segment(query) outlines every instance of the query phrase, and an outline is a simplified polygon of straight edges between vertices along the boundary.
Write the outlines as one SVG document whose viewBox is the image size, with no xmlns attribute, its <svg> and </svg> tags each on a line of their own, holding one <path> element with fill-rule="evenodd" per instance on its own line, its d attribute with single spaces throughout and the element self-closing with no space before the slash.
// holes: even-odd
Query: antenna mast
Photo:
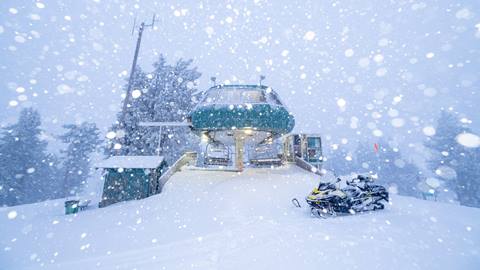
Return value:
<svg viewBox="0 0 480 270">
<path fill-rule="evenodd" d="M 127 109 L 130 102 L 131 92 L 132 91 L 133 79 L 135 72 L 139 52 L 142 38 L 143 31 L 145 27 L 149 27 L 153 28 L 156 19 L 156 15 L 154 14 L 152 18 L 152 23 L 147 25 L 144 21 L 140 25 L 138 29 L 138 35 L 136 47 L 135 51 L 132 65 L 129 79 L 126 94 L 123 105 L 121 117 L 120 121 L 120 125 L 124 127 L 125 125 L 125 121 Z M 136 25 L 136 17 L 134 20 L 134 24 L 132 30 L 132 35 L 134 34 Z"/>
<path fill-rule="evenodd" d="M 212 82 L 214 87 L 215 85 L 216 87 L 216 77 L 212 76 L 210 79 Z"/>
<path fill-rule="evenodd" d="M 259 84 L 261 86 L 262 86 L 262 82 L 266 77 L 264 75 L 260 75 Z"/>
</svg>

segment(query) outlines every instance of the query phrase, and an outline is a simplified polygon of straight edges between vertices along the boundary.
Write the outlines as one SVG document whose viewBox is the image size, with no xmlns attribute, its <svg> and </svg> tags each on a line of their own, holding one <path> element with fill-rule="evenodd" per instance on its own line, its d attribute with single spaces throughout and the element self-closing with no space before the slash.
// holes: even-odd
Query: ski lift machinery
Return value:
<svg viewBox="0 0 480 270">
<path fill-rule="evenodd" d="M 272 88 L 261 84 L 265 77 L 261 75 L 259 84 L 245 85 L 216 85 L 216 79 L 212 77 L 213 86 L 206 91 L 197 106 L 190 112 L 188 120 L 194 133 L 201 137 L 203 142 L 220 142 L 225 146 L 234 148 L 234 168 L 239 171 L 243 171 L 244 163 L 244 153 L 246 147 L 269 144 L 281 136 L 290 132 L 294 126 L 294 118 Z M 205 160 L 207 163 L 219 161 L 231 163 L 229 160 L 210 159 L 207 145 Z M 279 160 L 274 157 L 269 159 L 256 159 L 252 160 L 264 164 Z"/>
<path fill-rule="evenodd" d="M 290 134 L 283 137 L 283 145 L 284 159 L 288 162 L 295 162 L 295 158 L 299 158 L 305 161 L 315 167 L 320 169 L 323 161 L 321 138 L 320 134 Z"/>
<path fill-rule="evenodd" d="M 259 84 L 253 85 L 216 85 L 216 79 L 212 77 L 213 86 L 206 91 L 198 104 L 190 113 L 186 122 L 141 122 L 140 126 L 160 127 L 160 134 L 163 126 L 189 126 L 191 131 L 200 137 L 202 142 L 206 143 L 204 165 L 212 165 L 229 166 L 234 155 L 234 169 L 242 172 L 244 165 L 244 150 L 245 146 L 261 147 L 272 144 L 274 140 L 292 131 L 295 123 L 293 115 L 289 112 L 276 93 L 271 87 L 262 85 L 262 81 L 265 77 L 261 76 Z M 300 150 L 310 154 L 300 155 L 306 162 L 317 163 L 321 160 L 321 145 L 320 136 L 316 139 L 312 136 L 303 136 L 306 142 Z M 281 158 L 273 156 L 269 158 L 257 157 L 249 161 L 257 165 L 281 164 Z M 230 155 L 230 146 L 236 150 Z M 162 144 L 159 140 L 159 150 Z"/>
</svg>

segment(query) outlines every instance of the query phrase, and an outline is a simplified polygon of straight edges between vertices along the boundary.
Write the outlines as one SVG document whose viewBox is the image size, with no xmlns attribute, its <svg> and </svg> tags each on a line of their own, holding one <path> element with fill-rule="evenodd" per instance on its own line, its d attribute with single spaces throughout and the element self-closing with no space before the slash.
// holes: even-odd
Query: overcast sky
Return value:
<svg viewBox="0 0 480 270">
<path fill-rule="evenodd" d="M 474 1 L 346 1 L 133 1 L 103 0 L 67 1 L 32 1 L 2 0 L 0 6 L 0 125 L 15 122 L 21 107 L 33 106 L 42 113 L 44 129 L 51 135 L 61 133 L 61 124 L 85 121 L 96 122 L 105 134 L 121 104 L 122 88 L 130 68 L 137 36 L 131 34 L 134 19 L 150 22 L 153 13 L 157 14 L 158 21 L 153 29 L 145 30 L 139 63 L 147 72 L 160 54 L 165 54 L 170 64 L 180 58 L 192 58 L 202 75 L 198 83 L 199 90 L 209 88 L 211 75 L 227 83 L 257 83 L 260 74 L 266 75 L 265 83 L 275 89 L 296 118 L 296 130 L 322 133 L 328 145 L 343 142 L 353 146 L 356 140 L 365 139 L 374 142 L 382 137 L 398 146 L 412 157 L 422 154 L 421 146 L 441 109 L 446 108 L 458 113 L 460 118 L 478 134 L 479 129 L 480 21 L 480 1 Z"/>
</svg>

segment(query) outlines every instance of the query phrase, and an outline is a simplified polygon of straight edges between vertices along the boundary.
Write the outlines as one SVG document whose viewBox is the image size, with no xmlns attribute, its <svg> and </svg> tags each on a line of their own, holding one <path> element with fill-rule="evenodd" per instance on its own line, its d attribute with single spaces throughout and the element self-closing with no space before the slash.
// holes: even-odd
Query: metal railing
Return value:
<svg viewBox="0 0 480 270">
<path fill-rule="evenodd" d="M 173 174 L 181 169 L 184 165 L 188 164 L 192 165 L 196 163 L 197 157 L 197 153 L 195 152 L 187 152 L 181 156 L 172 166 L 170 166 L 168 170 L 159 178 L 158 183 L 159 187 L 158 188 L 158 193 L 162 193 L 161 192 L 164 186 L 168 181 Z"/>
<path fill-rule="evenodd" d="M 295 156 L 295 164 L 299 167 L 310 172 L 320 175 L 322 175 L 321 170 L 321 166 L 317 167 L 309 163 L 303 159 L 297 156 Z"/>
</svg>

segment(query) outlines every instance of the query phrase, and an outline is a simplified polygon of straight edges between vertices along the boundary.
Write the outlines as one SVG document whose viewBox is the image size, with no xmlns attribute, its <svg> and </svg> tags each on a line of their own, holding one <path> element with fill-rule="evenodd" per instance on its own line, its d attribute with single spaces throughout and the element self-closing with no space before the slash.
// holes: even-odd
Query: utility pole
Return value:
<svg viewBox="0 0 480 270">
<path fill-rule="evenodd" d="M 122 112 L 120 121 L 120 125 L 125 128 L 125 122 L 127 109 L 129 104 L 133 83 L 136 66 L 142 38 L 143 30 L 147 27 L 154 27 L 156 17 L 154 13 L 152 20 L 152 23 L 147 25 L 145 22 L 142 22 L 138 30 L 138 36 L 132 65 L 129 79 L 125 98 L 123 104 Z M 133 35 L 136 25 L 136 20 L 135 18 L 134 23 L 132 30 L 132 35 Z"/>
</svg>

